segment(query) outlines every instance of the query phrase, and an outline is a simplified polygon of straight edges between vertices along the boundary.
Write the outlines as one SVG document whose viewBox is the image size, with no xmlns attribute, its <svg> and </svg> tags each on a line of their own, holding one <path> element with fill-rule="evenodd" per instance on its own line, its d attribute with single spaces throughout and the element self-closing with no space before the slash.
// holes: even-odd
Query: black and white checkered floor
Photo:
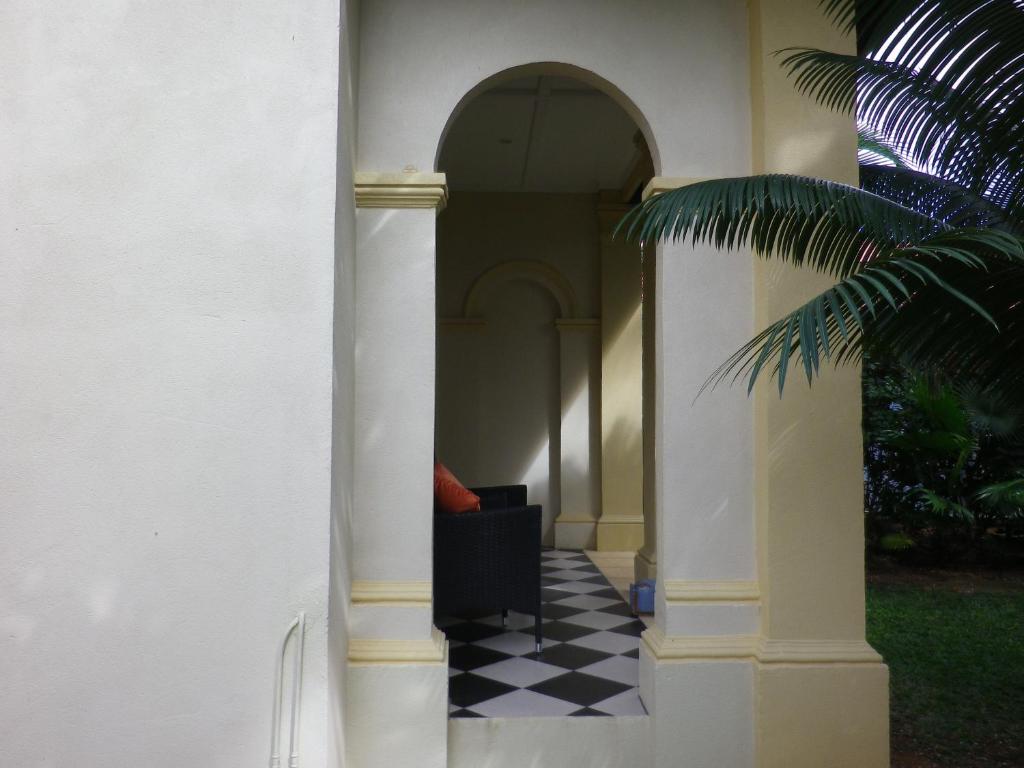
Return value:
<svg viewBox="0 0 1024 768">
<path fill-rule="evenodd" d="M 500 615 L 471 619 L 447 618 L 437 622 L 450 641 L 450 717 L 505 717 L 587 715 L 599 716 L 647 714 L 638 696 L 638 665 L 640 634 L 645 626 L 633 617 L 627 605 L 586 555 L 577 551 L 551 550 L 542 553 L 543 649 L 539 655 L 534 650 L 533 617 L 512 612 L 504 629 Z"/>
</svg>

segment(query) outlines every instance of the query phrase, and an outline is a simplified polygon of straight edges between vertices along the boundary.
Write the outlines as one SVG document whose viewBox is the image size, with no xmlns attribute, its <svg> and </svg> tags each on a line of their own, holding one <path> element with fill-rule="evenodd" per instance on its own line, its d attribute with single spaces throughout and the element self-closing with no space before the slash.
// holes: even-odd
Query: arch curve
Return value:
<svg viewBox="0 0 1024 768">
<path fill-rule="evenodd" d="M 565 62 L 548 61 L 528 63 L 507 68 L 485 78 L 463 95 L 449 115 L 436 144 L 434 155 L 434 171 L 438 170 L 443 148 L 452 127 L 467 105 L 479 95 L 504 81 L 522 77 L 548 75 L 572 78 L 585 83 L 601 91 L 616 102 L 632 119 L 643 135 L 653 162 L 655 175 L 661 174 L 660 153 L 651 127 L 643 113 L 631 98 L 615 84 L 591 70 Z"/>
<path fill-rule="evenodd" d="M 482 297 L 490 288 L 512 280 L 522 280 L 539 285 L 550 293 L 559 306 L 560 319 L 571 319 L 577 317 L 577 303 L 575 294 L 569 281 L 560 271 L 548 264 L 534 260 L 521 259 L 503 262 L 487 270 L 477 277 L 466 293 L 463 305 L 463 319 L 478 319 L 482 317 Z"/>
</svg>

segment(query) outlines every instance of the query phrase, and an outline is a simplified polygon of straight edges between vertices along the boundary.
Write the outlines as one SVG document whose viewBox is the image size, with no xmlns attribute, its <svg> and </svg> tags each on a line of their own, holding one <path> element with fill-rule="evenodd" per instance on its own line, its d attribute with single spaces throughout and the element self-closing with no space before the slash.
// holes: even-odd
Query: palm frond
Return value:
<svg viewBox="0 0 1024 768">
<path fill-rule="evenodd" d="M 879 135 L 867 129 L 861 128 L 858 132 L 858 154 L 863 158 L 860 162 L 864 165 L 875 165 L 873 155 L 887 161 L 897 168 L 908 168 L 907 164 L 896 148 L 887 142 Z"/>
<path fill-rule="evenodd" d="M 990 507 L 1005 510 L 1015 510 L 1016 514 L 1012 517 L 1024 517 L 1024 476 L 1004 481 L 990 484 L 983 487 L 976 493 L 975 498 Z"/>
<path fill-rule="evenodd" d="M 954 227 L 994 227 L 1020 234 L 1018 224 L 1007 217 L 1005 211 L 989 200 L 957 184 L 933 175 L 909 169 L 871 164 L 861 164 L 860 169 L 861 188 L 930 217 L 941 220 Z"/>
<path fill-rule="evenodd" d="M 1022 166 L 1019 153 L 1024 143 L 1024 112 L 1017 104 L 993 109 L 991 94 L 969 94 L 943 80 L 932 79 L 909 65 L 811 49 L 788 49 L 782 61 L 798 89 L 834 111 L 854 112 L 864 126 L 883 137 L 917 166 L 933 168 L 935 173 L 1011 207 L 1020 204 Z"/>
<path fill-rule="evenodd" d="M 956 500 L 947 498 L 930 489 L 924 488 L 918 488 L 914 494 L 931 514 L 940 517 L 960 520 L 966 522 L 973 522 L 975 515 L 966 505 Z"/>
<path fill-rule="evenodd" d="M 995 326 L 974 312 L 965 311 L 962 303 L 950 300 L 946 292 L 933 285 L 920 286 L 913 301 L 905 303 L 898 313 L 880 315 L 871 328 L 871 345 L 897 352 L 903 362 L 916 371 L 931 372 L 949 381 L 967 382 L 1018 401 L 1024 384 L 1024 269 L 1019 256 L 1007 254 L 1005 258 L 987 256 L 987 270 L 965 269 L 949 263 L 939 270 L 944 280 L 988 311 L 995 322 Z"/>
<path fill-rule="evenodd" d="M 805 264 L 840 279 L 851 275 L 864 264 L 898 247 L 902 243 L 922 241 L 952 230 L 946 224 L 862 190 L 834 182 L 789 175 L 766 175 L 704 181 L 656 195 L 630 211 L 619 224 L 615 232 L 641 243 L 663 240 L 676 240 L 689 235 L 694 243 L 702 241 L 727 249 L 750 246 L 762 254 L 771 254 L 797 265 Z M 961 254 L 970 261 L 970 253 Z"/>
<path fill-rule="evenodd" d="M 1024 246 L 1018 238 L 999 230 L 955 228 L 879 197 L 845 185 L 801 177 L 773 175 L 705 181 L 657 195 L 628 213 L 616 231 L 641 242 L 687 238 L 729 249 L 750 246 L 760 254 L 811 267 L 839 279 L 837 284 L 762 331 L 721 365 L 705 383 L 704 388 L 747 375 L 748 391 L 767 366 L 783 391 L 791 358 L 799 355 L 804 374 L 812 380 L 825 361 L 837 364 L 859 357 L 866 333 L 884 329 L 883 342 L 902 342 L 922 365 L 948 362 L 951 345 L 933 330 L 967 322 L 985 331 L 974 338 L 992 338 L 1002 317 L 1015 322 L 1015 314 L 1005 299 L 1024 277 Z M 992 268 L 1017 275 L 1004 286 L 988 274 Z M 916 321 L 912 339 L 902 318 L 908 310 Z M 988 312 L 988 299 L 997 299 L 1000 316 Z M 956 344 L 951 347 L 969 358 Z"/>
<path fill-rule="evenodd" d="M 776 380 L 780 396 L 783 392 L 791 360 L 797 356 L 807 380 L 812 381 L 826 363 L 837 365 L 860 360 L 865 338 L 879 322 L 891 321 L 910 305 L 916 303 L 923 289 L 940 290 L 946 292 L 946 301 L 929 300 L 934 304 L 941 303 L 955 314 L 976 316 L 983 321 L 994 322 L 985 310 L 938 275 L 935 260 L 943 260 L 926 247 L 907 249 L 889 257 L 877 259 L 856 273 L 847 277 L 766 328 L 735 352 L 708 377 L 700 391 L 746 377 L 748 395 L 767 366 L 772 379 Z M 923 357 L 929 348 L 937 356 L 945 349 L 941 339 L 931 339 L 918 353 Z M 981 263 L 971 267 L 966 268 L 981 269 Z"/>
</svg>

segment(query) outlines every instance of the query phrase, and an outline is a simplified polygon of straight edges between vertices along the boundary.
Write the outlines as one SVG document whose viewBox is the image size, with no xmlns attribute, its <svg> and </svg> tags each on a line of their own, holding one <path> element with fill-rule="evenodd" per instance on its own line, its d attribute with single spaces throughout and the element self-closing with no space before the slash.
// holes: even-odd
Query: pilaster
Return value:
<svg viewBox="0 0 1024 768">
<path fill-rule="evenodd" d="M 622 237 L 613 238 L 615 227 L 632 206 L 619 203 L 601 202 L 597 209 L 600 234 L 601 266 L 601 514 L 597 528 L 597 546 L 599 550 L 636 551 L 644 544 L 643 459 L 642 268 L 640 247 Z"/>
<path fill-rule="evenodd" d="M 356 175 L 356 304 L 355 435 L 352 531 L 352 580 L 348 651 L 346 752 L 350 766 L 443 767 L 447 762 L 447 654 L 444 636 L 432 624 L 432 471 L 434 440 L 435 332 L 435 213 L 447 200 L 443 174 L 360 174 Z M 395 738 L 395 722 L 402 722 L 401 737 Z"/>
<path fill-rule="evenodd" d="M 888 765 L 888 670 L 865 641 L 863 495 L 859 368 L 826 369 L 810 388 L 794 377 L 780 400 L 775 382 L 763 381 L 755 390 L 755 471 L 757 494 L 759 582 L 762 593 L 763 618 L 757 669 L 758 765 L 764 768 L 810 768 L 827 764 L 839 768 L 880 768 Z M 752 147 L 755 173 L 792 173 L 857 184 L 856 131 L 852 117 L 831 112 L 796 91 L 773 52 L 789 47 L 810 45 L 843 53 L 854 53 L 855 40 L 840 33 L 824 16 L 817 0 L 750 0 Z M 775 320 L 833 283 L 828 277 L 759 259 L 754 262 L 757 329 Z"/>
<path fill-rule="evenodd" d="M 600 512 L 600 457 L 599 428 L 600 410 L 598 349 L 601 325 L 597 319 L 557 319 L 560 347 L 561 424 L 560 429 L 561 463 L 560 467 L 561 509 L 555 521 L 555 547 L 570 549 L 593 549 L 596 542 L 596 527 Z"/>
</svg>

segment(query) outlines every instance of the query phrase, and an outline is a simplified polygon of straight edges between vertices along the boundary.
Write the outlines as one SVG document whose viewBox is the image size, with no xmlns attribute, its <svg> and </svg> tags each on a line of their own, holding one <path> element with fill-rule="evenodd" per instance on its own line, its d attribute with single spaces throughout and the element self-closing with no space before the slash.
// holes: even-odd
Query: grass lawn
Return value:
<svg viewBox="0 0 1024 768">
<path fill-rule="evenodd" d="M 893 766 L 911 768 L 984 768 L 1024 766 L 1024 584 L 1021 579 L 889 578 L 869 580 L 867 595 L 868 640 L 883 656 L 891 669 L 891 699 Z"/>
</svg>

